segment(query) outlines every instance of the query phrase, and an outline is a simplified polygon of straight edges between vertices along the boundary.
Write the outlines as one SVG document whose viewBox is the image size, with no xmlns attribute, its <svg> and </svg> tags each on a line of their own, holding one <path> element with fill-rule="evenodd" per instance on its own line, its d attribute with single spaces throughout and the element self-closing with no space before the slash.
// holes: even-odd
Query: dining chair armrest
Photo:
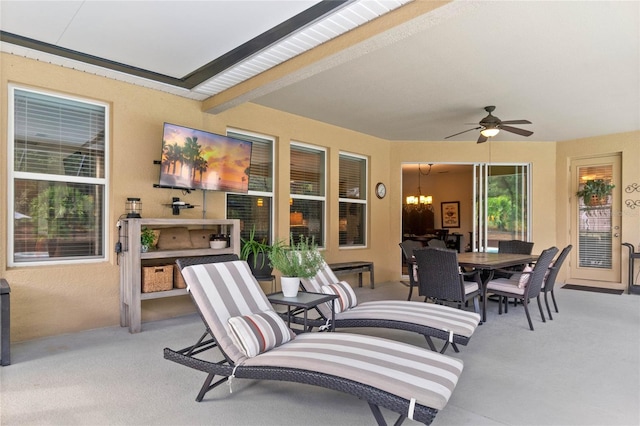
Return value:
<svg viewBox="0 0 640 426">
<path fill-rule="evenodd" d="M 465 277 L 470 277 L 477 282 L 481 289 L 482 283 L 481 270 L 477 269 L 468 272 L 462 271 L 460 273 L 461 280 L 465 281 L 469 281 L 470 280 L 465 280 Z"/>
</svg>

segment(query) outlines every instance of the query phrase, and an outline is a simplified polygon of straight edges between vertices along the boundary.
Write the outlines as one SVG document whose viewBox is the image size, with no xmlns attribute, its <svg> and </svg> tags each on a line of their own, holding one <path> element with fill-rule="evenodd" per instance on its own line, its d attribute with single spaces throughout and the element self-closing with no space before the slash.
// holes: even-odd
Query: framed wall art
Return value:
<svg viewBox="0 0 640 426">
<path fill-rule="evenodd" d="M 460 228 L 460 205 L 459 201 L 450 201 L 448 202 L 441 202 L 441 214 L 442 228 Z"/>
</svg>

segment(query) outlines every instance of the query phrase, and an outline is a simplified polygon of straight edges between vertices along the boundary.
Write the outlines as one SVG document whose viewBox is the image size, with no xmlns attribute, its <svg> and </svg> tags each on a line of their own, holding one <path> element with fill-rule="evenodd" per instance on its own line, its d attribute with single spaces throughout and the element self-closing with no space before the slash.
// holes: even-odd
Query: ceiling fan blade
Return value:
<svg viewBox="0 0 640 426">
<path fill-rule="evenodd" d="M 446 139 L 465 133 L 471 131 L 480 129 L 482 127 L 478 127 L 470 129 L 451 135 L 444 138 L 445 139 Z"/>
<path fill-rule="evenodd" d="M 481 134 L 480 133 L 479 139 L 478 137 L 477 143 L 483 143 L 487 141 L 488 139 L 487 137 Z"/>
<path fill-rule="evenodd" d="M 520 135 L 525 136 L 529 136 L 533 134 L 533 133 L 534 132 L 523 129 L 517 128 L 514 127 L 501 125 L 499 129 L 503 130 Z"/>
<path fill-rule="evenodd" d="M 505 120 L 507 121 L 502 121 L 503 124 L 532 124 L 530 121 L 526 120 Z"/>
</svg>

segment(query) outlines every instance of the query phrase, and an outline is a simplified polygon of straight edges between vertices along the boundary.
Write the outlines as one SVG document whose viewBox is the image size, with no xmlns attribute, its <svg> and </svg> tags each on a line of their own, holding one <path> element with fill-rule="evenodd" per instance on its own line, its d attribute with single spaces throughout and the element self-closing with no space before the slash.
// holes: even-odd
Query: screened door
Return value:
<svg viewBox="0 0 640 426">
<path fill-rule="evenodd" d="M 587 197 L 587 199 L 574 195 L 571 199 L 572 230 L 571 228 L 572 243 L 576 249 L 572 250 L 570 271 L 571 278 L 587 280 L 620 283 L 620 253 L 621 249 L 620 234 L 620 216 L 614 213 L 620 211 L 619 187 L 615 187 L 609 196 L 601 197 Z M 614 183 L 619 181 L 620 171 L 620 159 L 619 154 L 605 157 L 582 159 L 572 161 L 572 195 L 582 189 L 590 182 Z"/>
</svg>

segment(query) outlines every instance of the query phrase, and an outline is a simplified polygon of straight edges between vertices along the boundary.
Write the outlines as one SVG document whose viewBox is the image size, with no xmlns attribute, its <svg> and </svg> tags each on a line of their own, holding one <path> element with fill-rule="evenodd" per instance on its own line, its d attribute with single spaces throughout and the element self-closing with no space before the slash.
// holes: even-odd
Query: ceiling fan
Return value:
<svg viewBox="0 0 640 426">
<path fill-rule="evenodd" d="M 502 121 L 491 113 L 495 110 L 495 106 L 487 106 L 484 108 L 489 114 L 481 120 L 478 127 L 470 129 L 445 137 L 447 139 L 474 130 L 480 130 L 480 135 L 476 143 L 481 143 L 485 142 L 490 138 L 495 136 L 502 130 L 527 137 L 533 134 L 533 132 L 526 130 L 509 126 L 509 124 L 533 124 L 527 120 L 514 120 Z"/>
</svg>

